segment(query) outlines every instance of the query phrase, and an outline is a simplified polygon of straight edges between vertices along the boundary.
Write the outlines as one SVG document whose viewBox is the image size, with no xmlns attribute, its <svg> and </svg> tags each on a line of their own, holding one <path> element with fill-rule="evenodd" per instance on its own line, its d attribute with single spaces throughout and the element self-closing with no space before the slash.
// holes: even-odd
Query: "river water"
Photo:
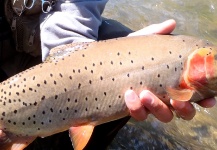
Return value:
<svg viewBox="0 0 217 150">
<path fill-rule="evenodd" d="M 133 30 L 137 30 L 154 23 L 159 23 L 168 19 L 175 19 L 177 22 L 177 26 L 173 34 L 183 34 L 190 35 L 209 40 L 212 43 L 217 45 L 217 1 L 215 0 L 162 0 L 110 0 L 107 5 L 103 15 L 104 17 L 114 19 L 120 22 Z M 151 115 L 145 122 L 137 122 L 132 119 L 121 129 L 115 139 L 109 147 L 108 149 L 116 149 L 156 150 L 160 149 L 163 150 L 171 149 L 182 150 L 205 150 L 203 149 L 211 150 L 217 149 L 217 106 L 210 109 L 204 109 L 196 105 L 197 113 L 194 119 L 190 121 L 185 121 L 181 119 L 175 118 L 171 122 L 166 124 L 160 122 Z"/>
</svg>

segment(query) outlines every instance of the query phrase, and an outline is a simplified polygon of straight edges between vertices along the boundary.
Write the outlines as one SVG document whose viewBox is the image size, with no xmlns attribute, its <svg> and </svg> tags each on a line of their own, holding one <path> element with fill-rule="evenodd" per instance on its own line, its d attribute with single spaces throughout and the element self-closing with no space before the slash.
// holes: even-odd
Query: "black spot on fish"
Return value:
<svg viewBox="0 0 217 150">
<path fill-rule="evenodd" d="M 91 70 L 92 75 L 93 74 L 93 70 Z"/>
<path fill-rule="evenodd" d="M 80 89 L 81 85 L 81 83 L 78 84 L 78 89 Z"/>
<path fill-rule="evenodd" d="M 185 40 L 182 41 L 185 42 Z"/>
<path fill-rule="evenodd" d="M 19 96 L 19 92 L 15 92 L 17 93 L 15 94 Z"/>
<path fill-rule="evenodd" d="M 14 110 L 15 115 L 17 112 L 17 110 Z"/>
<path fill-rule="evenodd" d="M 22 122 L 22 125 L 25 125 L 25 122 Z"/>
<path fill-rule="evenodd" d="M 47 82 L 48 81 L 44 80 L 44 84 L 47 84 Z"/>
<path fill-rule="evenodd" d="M 53 74 L 50 74 L 50 77 L 53 77 Z"/>
<path fill-rule="evenodd" d="M 13 122 L 13 125 L 16 125 L 16 122 Z"/>
<path fill-rule="evenodd" d="M 122 65 L 122 62 L 120 62 L 120 65 Z"/>
<path fill-rule="evenodd" d="M 120 54 L 118 51 L 117 55 L 119 56 Z"/>
<path fill-rule="evenodd" d="M 173 54 L 171 53 L 173 52 L 169 51 L 170 54 Z"/>
<path fill-rule="evenodd" d="M 142 85 L 143 84 L 141 80 L 140 85 Z"/>
<path fill-rule="evenodd" d="M 65 120 L 65 118 L 61 119 L 64 120 Z"/>
<path fill-rule="evenodd" d="M 104 93 L 105 97 L 107 94 L 105 91 Z"/>
<path fill-rule="evenodd" d="M 77 110 L 73 111 L 76 113 L 77 113 Z"/>
<path fill-rule="evenodd" d="M 93 66 L 95 66 L 95 63 L 93 63 Z"/>
<path fill-rule="evenodd" d="M 78 71 L 79 74 L 81 72 L 79 68 Z"/>
<path fill-rule="evenodd" d="M 129 55 L 131 55 L 131 52 L 128 52 Z"/>
<path fill-rule="evenodd" d="M 121 95 L 119 95 L 118 98 L 121 98 Z"/>
<path fill-rule="evenodd" d="M 111 61 L 112 66 L 113 65 L 113 61 Z"/>
<path fill-rule="evenodd" d="M 28 120 L 31 120 L 31 117 L 28 117 Z"/>
<path fill-rule="evenodd" d="M 79 100 L 75 99 L 75 103 L 79 102 L 77 101 Z"/>
<path fill-rule="evenodd" d="M 67 92 L 67 90 L 68 89 L 64 88 L 64 92 Z"/>
<path fill-rule="evenodd" d="M 31 91 L 33 91 L 33 89 L 31 88 L 28 89 Z"/>
<path fill-rule="evenodd" d="M 132 59 L 131 62 L 132 63 L 134 63 Z"/>
<path fill-rule="evenodd" d="M 42 114 L 45 114 L 45 111 L 42 111 Z"/>
<path fill-rule="evenodd" d="M 55 95 L 55 99 L 59 98 L 58 97 L 58 95 Z"/>
<path fill-rule="evenodd" d="M 88 101 L 88 98 L 86 96 L 85 100 Z"/>
<path fill-rule="evenodd" d="M 44 125 L 44 122 L 41 122 L 42 125 Z"/>
<path fill-rule="evenodd" d="M 162 84 L 158 85 L 161 87 L 162 87 Z"/>
<path fill-rule="evenodd" d="M 142 66 L 142 70 L 144 70 L 144 66 Z"/>
<path fill-rule="evenodd" d="M 130 74 L 128 72 L 127 77 L 130 77 Z"/>
<path fill-rule="evenodd" d="M 42 96 L 41 100 L 45 100 L 45 96 Z"/>
<path fill-rule="evenodd" d="M 59 113 L 62 113 L 62 110 L 59 110 Z"/>
<path fill-rule="evenodd" d="M 87 107 L 85 110 L 88 111 Z"/>
<path fill-rule="evenodd" d="M 22 92 L 25 93 L 25 92 L 24 88 Z"/>
<path fill-rule="evenodd" d="M 152 56 L 151 60 L 154 61 L 154 58 Z"/>
<path fill-rule="evenodd" d="M 54 82 L 55 86 L 57 83 L 55 80 Z"/>
<path fill-rule="evenodd" d="M 115 81 L 115 78 L 112 78 L 112 81 Z"/>
<path fill-rule="evenodd" d="M 75 73 L 75 70 L 73 68 L 73 73 Z"/>
<path fill-rule="evenodd" d="M 130 87 L 131 91 L 133 88 L 134 87 Z"/>
<path fill-rule="evenodd" d="M 103 78 L 104 77 L 100 76 L 100 80 L 103 80 Z"/>
<path fill-rule="evenodd" d="M 92 82 L 93 81 L 89 80 L 89 84 L 92 84 Z"/>
<path fill-rule="evenodd" d="M 100 62 L 100 65 L 102 65 L 102 62 Z"/>
<path fill-rule="evenodd" d="M 169 69 L 169 65 L 167 65 L 167 69 Z"/>
<path fill-rule="evenodd" d="M 37 129 L 40 130 L 40 128 Z"/>
<path fill-rule="evenodd" d="M 60 73 L 59 74 L 59 75 L 62 79 L 63 75 Z"/>
<path fill-rule="evenodd" d="M 85 65 L 85 70 L 87 70 L 87 67 Z"/>
<path fill-rule="evenodd" d="M 175 71 L 176 73 L 177 69 L 175 66 Z"/>
<path fill-rule="evenodd" d="M 33 121 L 33 124 L 36 124 L 36 121 Z"/>
<path fill-rule="evenodd" d="M 109 108 L 111 108 L 111 105 L 109 105 Z"/>
<path fill-rule="evenodd" d="M 35 76 L 34 75 L 33 80 L 35 80 Z"/>
<path fill-rule="evenodd" d="M 69 76 L 69 79 L 72 80 L 72 76 Z"/>
<path fill-rule="evenodd" d="M 182 58 L 182 55 L 179 55 L 179 58 Z"/>
<path fill-rule="evenodd" d="M 11 123 L 11 120 L 8 120 L 8 123 Z"/>
<path fill-rule="evenodd" d="M 5 116 L 5 112 L 4 113 L 3 111 L 2 116 Z"/>
<path fill-rule="evenodd" d="M 67 100 L 69 103 L 71 99 L 69 98 Z"/>
</svg>

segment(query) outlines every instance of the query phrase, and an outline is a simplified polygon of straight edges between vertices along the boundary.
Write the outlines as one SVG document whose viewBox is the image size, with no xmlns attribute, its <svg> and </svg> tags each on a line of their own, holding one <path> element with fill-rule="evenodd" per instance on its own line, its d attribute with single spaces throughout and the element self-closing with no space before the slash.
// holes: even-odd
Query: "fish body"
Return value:
<svg viewBox="0 0 217 150">
<path fill-rule="evenodd" d="M 94 126 L 101 124 L 127 116 L 129 113 L 124 101 L 124 92 L 131 88 L 139 94 L 143 89 L 147 89 L 151 91 L 167 104 L 169 104 L 169 99 L 198 101 L 207 98 L 214 97 L 217 91 L 216 82 L 217 73 L 216 68 L 217 48 L 206 41 L 187 36 L 176 35 L 153 35 L 151 36 L 130 37 L 87 43 L 70 44 L 57 47 L 52 50 L 46 62 L 33 67 L 10 78 L 0 84 L 0 128 L 4 134 L 2 139 L 0 135 L 0 147 L 10 147 L 12 143 L 18 143 L 19 139 L 24 139 L 19 142 L 26 145 L 37 137 L 45 137 L 68 129 L 71 127 L 77 127 L 89 125 Z"/>
</svg>

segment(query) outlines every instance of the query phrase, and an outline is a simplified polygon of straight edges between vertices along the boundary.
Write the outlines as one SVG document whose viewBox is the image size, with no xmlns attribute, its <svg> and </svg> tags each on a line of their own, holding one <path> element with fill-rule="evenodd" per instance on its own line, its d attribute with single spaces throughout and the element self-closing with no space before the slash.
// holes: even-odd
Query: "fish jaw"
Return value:
<svg viewBox="0 0 217 150">
<path fill-rule="evenodd" d="M 189 89 L 193 91 L 197 94 L 196 99 L 200 98 L 201 99 L 206 98 L 210 98 L 216 96 L 217 96 L 217 48 L 213 47 L 208 47 L 204 48 L 201 48 L 196 50 L 190 55 L 189 56 L 186 64 L 186 68 L 183 74 L 183 77 L 180 86 L 181 88 L 185 88 Z"/>
</svg>

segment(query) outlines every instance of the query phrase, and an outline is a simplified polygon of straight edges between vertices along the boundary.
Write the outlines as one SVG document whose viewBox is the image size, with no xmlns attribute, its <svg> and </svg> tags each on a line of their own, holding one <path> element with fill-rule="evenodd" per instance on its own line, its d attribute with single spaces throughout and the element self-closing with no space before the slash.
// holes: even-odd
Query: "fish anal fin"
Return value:
<svg viewBox="0 0 217 150">
<path fill-rule="evenodd" d="M 0 131 L 0 149 L 3 150 L 22 150 L 29 145 L 32 141 L 36 139 L 36 137 L 30 137 L 24 136 L 26 137 L 18 136 L 14 135 L 10 133 L 6 133 L 1 130 Z"/>
<path fill-rule="evenodd" d="M 94 126 L 92 125 L 82 125 L 84 126 L 73 127 L 72 126 L 69 130 L 71 140 L 73 144 L 75 150 L 80 150 L 84 149 L 84 148 L 87 144 L 90 139 L 94 129 Z"/>
<path fill-rule="evenodd" d="M 181 101 L 189 101 L 192 97 L 194 93 L 194 90 L 188 89 L 179 89 L 167 88 L 167 92 L 170 98 L 174 100 Z"/>
</svg>

